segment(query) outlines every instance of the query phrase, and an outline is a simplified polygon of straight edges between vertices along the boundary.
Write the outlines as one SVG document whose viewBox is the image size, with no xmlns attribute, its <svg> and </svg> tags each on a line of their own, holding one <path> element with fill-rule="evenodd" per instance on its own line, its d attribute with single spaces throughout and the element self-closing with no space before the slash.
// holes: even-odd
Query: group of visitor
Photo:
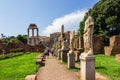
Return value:
<svg viewBox="0 0 120 80">
<path fill-rule="evenodd" d="M 54 53 L 54 48 L 51 48 L 51 49 L 48 47 L 46 47 L 44 51 L 44 54 L 48 59 L 51 52 L 52 57 Z"/>
</svg>

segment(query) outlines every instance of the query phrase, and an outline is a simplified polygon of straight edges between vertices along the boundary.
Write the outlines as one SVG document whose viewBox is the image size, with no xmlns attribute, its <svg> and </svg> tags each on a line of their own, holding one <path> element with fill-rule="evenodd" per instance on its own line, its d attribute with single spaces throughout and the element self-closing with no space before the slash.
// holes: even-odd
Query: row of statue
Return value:
<svg viewBox="0 0 120 80">
<path fill-rule="evenodd" d="M 82 33 L 84 33 L 83 37 L 84 41 L 84 53 L 87 55 L 93 55 L 93 44 L 92 39 L 93 35 L 94 23 L 94 22 L 91 16 L 89 11 L 85 13 L 85 17 L 87 18 L 85 22 L 84 32 Z M 70 51 L 73 51 L 74 49 L 74 37 L 75 33 L 76 32 L 72 31 L 70 33 Z"/>
</svg>

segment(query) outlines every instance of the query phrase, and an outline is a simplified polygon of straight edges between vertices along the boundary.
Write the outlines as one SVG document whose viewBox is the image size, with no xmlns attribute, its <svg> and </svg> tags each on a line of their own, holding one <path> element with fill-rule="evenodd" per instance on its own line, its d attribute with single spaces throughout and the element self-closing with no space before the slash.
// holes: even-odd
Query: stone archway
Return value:
<svg viewBox="0 0 120 80">
<path fill-rule="evenodd" d="M 27 44 L 34 46 L 34 45 L 38 45 L 39 43 L 39 30 L 36 25 L 37 24 L 30 24 L 27 30 Z M 32 30 L 32 36 L 30 36 L 30 30 Z M 36 36 L 34 35 L 35 31 L 35 29 L 37 33 Z"/>
</svg>

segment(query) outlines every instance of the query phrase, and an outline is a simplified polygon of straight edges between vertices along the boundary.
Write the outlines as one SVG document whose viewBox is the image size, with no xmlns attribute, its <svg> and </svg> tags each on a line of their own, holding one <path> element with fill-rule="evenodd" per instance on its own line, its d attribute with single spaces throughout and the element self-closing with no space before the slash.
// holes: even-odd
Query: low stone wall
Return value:
<svg viewBox="0 0 120 80">
<path fill-rule="evenodd" d="M 105 55 L 111 56 L 109 55 L 115 55 L 120 53 L 120 35 L 118 35 L 110 37 L 110 45 L 108 46 L 106 46 L 104 47 Z"/>
<path fill-rule="evenodd" d="M 109 51 L 111 51 L 109 47 L 110 46 L 105 46 L 104 49 L 105 55 L 110 56 L 111 54 L 111 52 Z"/>
<path fill-rule="evenodd" d="M 6 44 L 1 43 L 0 46 L 1 51 L 3 49 L 7 52 L 8 52 L 13 49 L 22 48 L 24 48 L 22 49 L 26 52 L 43 52 L 45 48 L 43 45 L 39 45 L 33 46 L 21 43 L 10 43 L 6 45 Z"/>
<path fill-rule="evenodd" d="M 2 53 L 2 50 L 6 50 L 7 46 L 6 44 L 0 43 L 0 53 Z"/>
<path fill-rule="evenodd" d="M 117 61 L 120 61 L 120 54 L 116 54 L 116 56 L 115 56 Z"/>
<path fill-rule="evenodd" d="M 94 54 L 97 54 L 102 53 L 100 54 L 104 53 L 104 46 L 103 39 L 102 38 L 97 36 L 93 36 L 93 50 Z"/>
</svg>

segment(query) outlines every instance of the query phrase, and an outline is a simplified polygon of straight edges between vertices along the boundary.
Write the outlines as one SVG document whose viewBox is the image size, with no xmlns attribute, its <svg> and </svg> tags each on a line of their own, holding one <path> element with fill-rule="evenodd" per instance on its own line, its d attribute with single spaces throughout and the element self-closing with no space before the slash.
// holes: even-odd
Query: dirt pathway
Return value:
<svg viewBox="0 0 120 80">
<path fill-rule="evenodd" d="M 49 59 L 46 59 L 45 66 L 41 67 L 38 72 L 37 75 L 37 80 L 80 80 L 80 72 L 75 72 L 71 70 L 67 70 L 66 67 L 66 65 L 59 64 L 61 63 L 53 57 L 50 56 Z M 104 77 L 97 73 L 96 74 L 96 80 L 110 80 L 108 78 Z"/>
</svg>

